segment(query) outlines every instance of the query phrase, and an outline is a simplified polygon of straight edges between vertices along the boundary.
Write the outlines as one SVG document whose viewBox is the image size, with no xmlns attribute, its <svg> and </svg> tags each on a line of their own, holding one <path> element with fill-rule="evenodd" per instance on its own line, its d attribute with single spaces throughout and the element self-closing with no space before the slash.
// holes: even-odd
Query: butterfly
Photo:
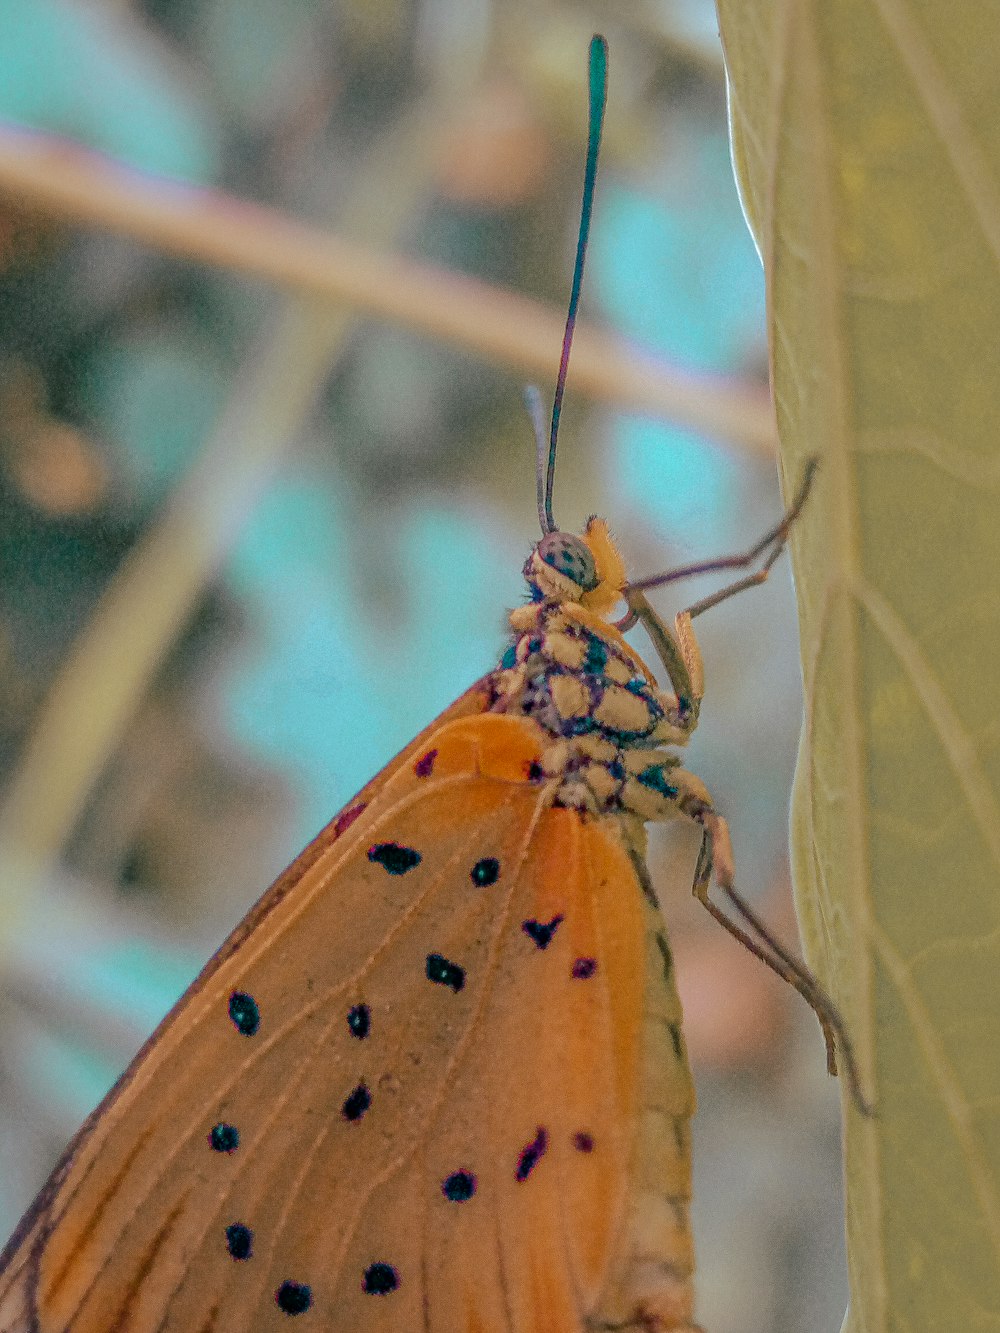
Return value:
<svg viewBox="0 0 1000 1333">
<path fill-rule="evenodd" d="M 548 442 L 536 393 L 529 399 L 539 452 L 538 501 L 542 535 L 524 567 L 530 599 L 510 614 L 510 641 L 499 663 L 415 739 L 328 824 L 237 927 L 76 1136 L 0 1257 L 0 1333 L 265 1333 L 303 1316 L 302 1328 L 334 1333 L 567 1333 L 601 1329 L 694 1333 L 689 1125 L 694 1106 L 671 953 L 646 864 L 645 823 L 687 818 L 703 830 L 694 892 L 735 936 L 806 996 L 822 1023 L 832 1072 L 838 1048 L 858 1100 L 856 1072 L 840 1016 L 809 971 L 773 937 L 736 889 L 728 828 L 699 779 L 682 768 L 677 754 L 697 725 L 704 676 L 692 619 L 767 576 L 808 496 L 812 465 L 785 517 L 748 552 L 630 582 L 604 520 L 592 518 L 581 536 L 560 532 L 551 514 L 556 438 L 589 229 L 606 91 L 607 44 L 595 36 L 590 49 L 590 135 L 573 285 Z M 665 624 L 645 592 L 700 572 L 753 570 Z M 623 635 L 641 622 L 670 682 L 665 689 Z M 713 875 L 738 921 L 708 897 Z"/>
</svg>

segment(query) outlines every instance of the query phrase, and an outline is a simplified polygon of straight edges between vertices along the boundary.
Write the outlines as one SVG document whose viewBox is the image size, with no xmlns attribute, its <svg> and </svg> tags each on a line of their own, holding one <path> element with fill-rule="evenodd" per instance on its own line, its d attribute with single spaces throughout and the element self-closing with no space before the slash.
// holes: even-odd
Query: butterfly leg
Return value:
<svg viewBox="0 0 1000 1333">
<path fill-rule="evenodd" d="M 692 623 L 694 618 L 738 593 L 765 582 L 787 542 L 789 531 L 804 507 L 819 463 L 814 458 L 807 462 L 802 482 L 793 502 L 779 522 L 744 553 L 675 569 L 658 576 L 633 582 L 623 590 L 629 612 L 615 624 L 622 633 L 642 622 L 666 671 L 677 698 L 678 723 L 687 736 L 695 729 L 704 689 L 704 678 L 701 654 Z M 679 612 L 672 631 L 648 602 L 643 590 L 686 578 L 722 570 L 748 568 L 763 554 L 765 558 L 761 567 Z"/>
<path fill-rule="evenodd" d="M 814 457 L 807 461 L 799 488 L 793 501 L 781 519 L 752 546 L 741 554 L 720 557 L 672 569 L 660 574 L 632 581 L 626 591 L 637 592 L 709 573 L 749 568 L 758 558 L 766 553 L 766 560 L 762 569 L 726 587 L 688 610 L 695 615 L 746 588 L 765 581 L 771 568 L 786 545 L 789 531 L 804 507 L 818 468 L 818 459 Z"/>
<path fill-rule="evenodd" d="M 736 888 L 733 850 L 727 822 L 714 808 L 706 790 L 697 778 L 683 770 L 674 770 L 671 779 L 678 790 L 678 809 L 703 828 L 703 838 L 693 883 L 693 893 L 714 918 L 747 949 L 802 995 L 817 1017 L 825 1039 L 829 1072 L 836 1075 L 839 1052 L 852 1098 L 863 1115 L 872 1116 L 873 1109 L 863 1094 L 852 1045 L 839 1010 L 809 968 L 779 941 Z M 715 881 L 748 929 L 731 919 L 709 896 L 713 872 Z"/>
<path fill-rule="evenodd" d="M 618 629 L 627 629 L 641 621 L 666 672 L 675 696 L 675 701 L 666 701 L 671 720 L 683 733 L 682 744 L 696 728 L 704 687 L 704 675 L 701 653 L 688 612 L 678 613 L 672 630 L 649 603 L 643 592 L 627 589 L 625 596 L 630 611 L 618 625 Z"/>
<path fill-rule="evenodd" d="M 744 591 L 767 581 L 771 570 L 785 547 L 792 524 L 801 512 L 809 492 L 818 464 L 817 459 L 811 459 L 807 464 L 803 481 L 795 500 L 780 522 L 746 554 L 735 558 L 728 564 L 724 562 L 714 562 L 718 568 L 735 568 L 744 567 L 766 551 L 766 559 L 759 569 L 725 586 L 713 594 L 693 604 L 680 614 L 692 618 Z"/>
</svg>

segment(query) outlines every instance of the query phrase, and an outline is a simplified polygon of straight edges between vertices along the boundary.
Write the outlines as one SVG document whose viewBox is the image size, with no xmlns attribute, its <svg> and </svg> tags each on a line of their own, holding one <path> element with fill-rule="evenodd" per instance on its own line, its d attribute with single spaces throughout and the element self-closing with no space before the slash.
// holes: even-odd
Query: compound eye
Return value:
<svg viewBox="0 0 1000 1333">
<path fill-rule="evenodd" d="M 592 591 L 599 583 L 594 555 L 584 541 L 576 536 L 556 531 L 548 534 L 539 542 L 537 550 L 541 559 L 560 574 L 570 579 L 584 591 Z"/>
</svg>

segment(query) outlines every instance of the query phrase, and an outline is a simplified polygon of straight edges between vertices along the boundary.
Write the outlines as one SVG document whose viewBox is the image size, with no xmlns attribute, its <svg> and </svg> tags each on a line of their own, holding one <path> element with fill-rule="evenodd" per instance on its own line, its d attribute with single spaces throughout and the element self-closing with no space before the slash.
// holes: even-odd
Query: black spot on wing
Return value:
<svg viewBox="0 0 1000 1333">
<path fill-rule="evenodd" d="M 393 1266 L 384 1262 L 377 1262 L 372 1264 L 365 1270 L 362 1280 L 362 1289 L 366 1294 L 377 1295 L 388 1295 L 397 1289 L 400 1284 L 399 1274 Z"/>
<path fill-rule="evenodd" d="M 360 815 L 364 812 L 367 803 L 361 802 L 343 811 L 336 820 L 334 826 L 334 832 L 336 837 L 340 837 Z"/>
<path fill-rule="evenodd" d="M 308 1311 L 312 1305 L 312 1296 L 310 1287 L 305 1284 L 290 1280 L 284 1280 L 275 1292 L 275 1300 L 278 1307 L 283 1313 L 292 1316 L 302 1314 Z"/>
<path fill-rule="evenodd" d="M 465 982 L 465 972 L 462 967 L 439 954 L 427 954 L 426 965 L 426 975 L 428 980 L 448 987 L 457 993 L 463 989 Z"/>
<path fill-rule="evenodd" d="M 500 871 L 500 861 L 492 856 L 480 860 L 474 865 L 470 873 L 470 877 L 474 885 L 478 887 L 486 887 L 495 883 L 499 877 Z"/>
<path fill-rule="evenodd" d="M 252 1254 L 253 1233 L 249 1227 L 240 1223 L 234 1223 L 227 1226 L 225 1230 L 227 1249 L 232 1258 L 240 1261 L 249 1259 Z"/>
<path fill-rule="evenodd" d="M 347 1025 L 352 1035 L 359 1040 L 365 1040 L 369 1035 L 371 1023 L 370 1010 L 366 1004 L 358 1004 L 351 1008 L 347 1016 Z"/>
<path fill-rule="evenodd" d="M 242 1035 L 250 1037 L 256 1034 L 260 1025 L 260 1015 L 258 1006 L 252 996 L 244 992 L 234 991 L 230 996 L 228 1007 L 229 1016 L 235 1027 Z"/>
<path fill-rule="evenodd" d="M 233 1153 L 239 1145 L 239 1131 L 235 1126 L 224 1122 L 220 1122 L 213 1126 L 208 1136 L 209 1144 L 214 1151 L 222 1153 Z"/>
<path fill-rule="evenodd" d="M 403 875 L 420 864 L 422 858 L 420 853 L 412 848 L 392 842 L 376 843 L 368 849 L 368 858 L 371 862 L 381 864 L 389 875 Z"/>
<path fill-rule="evenodd" d="M 442 1183 L 441 1189 L 445 1198 L 452 1202 L 465 1202 L 472 1198 L 476 1191 L 477 1185 L 476 1177 L 470 1171 L 460 1170 L 449 1175 Z"/>
<path fill-rule="evenodd" d="M 522 922 L 522 929 L 533 941 L 538 949 L 545 950 L 551 941 L 558 927 L 564 919 L 563 915 L 559 914 L 546 923 L 535 920 L 526 920 Z"/>
<path fill-rule="evenodd" d="M 370 1108 L 372 1099 L 368 1087 L 362 1082 L 355 1087 L 345 1100 L 342 1107 L 342 1114 L 345 1119 L 351 1122 L 359 1120 Z"/>
<path fill-rule="evenodd" d="M 544 1127 L 538 1127 L 534 1139 L 521 1150 L 515 1172 L 515 1177 L 518 1182 L 524 1182 L 535 1168 L 548 1147 L 548 1133 Z"/>
</svg>

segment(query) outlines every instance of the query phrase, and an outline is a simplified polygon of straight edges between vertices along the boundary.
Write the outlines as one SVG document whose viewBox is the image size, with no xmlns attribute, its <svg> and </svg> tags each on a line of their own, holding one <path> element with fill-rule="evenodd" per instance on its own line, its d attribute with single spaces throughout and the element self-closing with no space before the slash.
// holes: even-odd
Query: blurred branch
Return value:
<svg viewBox="0 0 1000 1333">
<path fill-rule="evenodd" d="M 274 305 L 197 462 L 118 570 L 71 648 L 35 722 L 34 729 L 0 806 L 0 847 L 5 875 L 0 904 L 8 908 L 27 893 L 59 854 L 96 781 L 169 646 L 181 630 L 197 597 L 220 563 L 312 409 L 316 396 L 344 347 L 353 312 L 301 293 Z M 429 144 L 434 140 L 432 113 L 415 111 L 386 135 L 379 150 L 373 151 L 343 210 L 347 227 L 390 244 L 415 204 L 427 178 Z M 382 203 L 391 192 L 391 207 Z"/>
<path fill-rule="evenodd" d="M 264 334 L 238 378 L 236 388 L 200 458 L 160 516 L 122 563 L 68 654 L 36 720 L 34 730 L 0 808 L 0 843 L 12 884 L 22 891 L 58 854 L 75 823 L 92 788 L 165 653 L 183 627 L 195 601 L 247 519 L 311 406 L 333 363 L 348 322 L 346 314 L 294 297 Z"/>
<path fill-rule="evenodd" d="M 528 378 L 553 383 L 557 367 L 565 313 L 521 295 L 354 242 L 276 211 L 227 195 L 144 174 L 57 137 L 6 126 L 0 128 L 0 192 L 21 208 L 36 210 L 74 225 L 106 228 L 177 256 L 221 266 L 382 318 L 480 354 Z M 660 416 L 763 456 L 774 452 L 773 413 L 767 392 L 754 385 L 720 377 L 682 372 L 619 338 L 581 323 L 576 331 L 571 377 L 574 391 L 628 410 Z"/>
</svg>

